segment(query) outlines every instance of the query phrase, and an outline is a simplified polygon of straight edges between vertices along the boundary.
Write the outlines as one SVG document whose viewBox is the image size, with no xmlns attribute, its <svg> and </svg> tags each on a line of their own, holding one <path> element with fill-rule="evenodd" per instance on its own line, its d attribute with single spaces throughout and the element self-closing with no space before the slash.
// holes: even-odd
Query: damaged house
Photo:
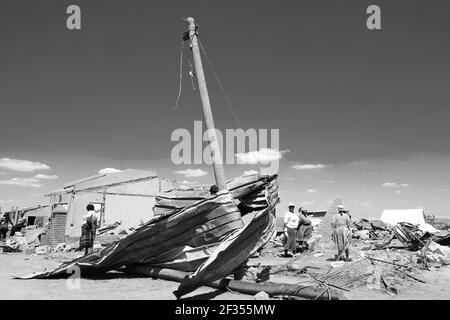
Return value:
<svg viewBox="0 0 450 320">
<path fill-rule="evenodd" d="M 98 215 L 100 226 L 121 221 L 122 228 L 130 228 L 148 222 L 154 215 L 153 208 L 155 204 L 155 197 L 157 193 L 173 189 L 175 182 L 159 177 L 153 172 L 129 169 L 123 171 L 96 175 L 68 183 L 62 189 L 46 195 L 50 200 L 50 206 L 58 223 L 53 223 L 52 228 L 59 228 L 64 224 L 64 239 L 58 239 L 63 242 L 70 238 L 78 238 L 81 234 L 81 227 L 87 204 L 93 204 Z"/>
</svg>

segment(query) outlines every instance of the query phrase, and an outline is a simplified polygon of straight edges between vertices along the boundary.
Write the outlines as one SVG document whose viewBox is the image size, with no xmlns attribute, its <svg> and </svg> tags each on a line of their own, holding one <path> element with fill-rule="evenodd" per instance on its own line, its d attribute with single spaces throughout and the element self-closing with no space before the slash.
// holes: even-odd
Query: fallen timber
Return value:
<svg viewBox="0 0 450 320">
<path fill-rule="evenodd" d="M 383 260 L 374 258 L 372 257 L 367 257 L 369 260 L 376 261 L 392 265 L 398 267 L 400 267 L 408 269 L 410 268 L 410 266 L 399 264 Z M 399 270 L 400 272 L 413 279 L 422 283 L 426 283 L 426 281 L 422 279 L 416 277 L 400 269 Z"/>
<path fill-rule="evenodd" d="M 327 288 L 320 285 L 316 286 L 301 286 L 294 284 L 288 284 L 268 282 L 260 283 L 228 279 L 222 278 L 202 285 L 221 290 L 238 292 L 245 294 L 254 295 L 262 291 L 266 292 L 270 297 L 283 296 L 297 297 L 311 300 L 315 299 L 320 300 L 347 300 L 339 289 Z M 188 276 L 188 273 L 176 270 L 155 268 L 140 265 L 128 266 L 125 273 L 162 279 L 171 281 L 180 282 Z"/>
</svg>

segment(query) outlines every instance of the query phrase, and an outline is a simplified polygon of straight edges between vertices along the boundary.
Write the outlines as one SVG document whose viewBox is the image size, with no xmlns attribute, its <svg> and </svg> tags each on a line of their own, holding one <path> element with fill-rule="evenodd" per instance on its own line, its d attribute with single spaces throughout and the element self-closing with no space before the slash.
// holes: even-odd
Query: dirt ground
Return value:
<svg viewBox="0 0 450 320">
<path fill-rule="evenodd" d="M 54 268 L 60 264 L 61 256 L 67 260 L 81 253 L 59 253 L 60 257 L 50 256 L 28 255 L 23 253 L 0 253 L 0 288 L 8 288 L 8 290 L 0 290 L 0 299 L 29 299 L 33 300 L 42 299 L 87 299 L 91 300 L 100 299 L 134 299 L 171 300 L 176 298 L 172 293 L 178 286 L 177 282 L 167 281 L 128 275 L 118 272 L 110 272 L 100 279 L 81 279 L 79 290 L 71 287 L 65 279 L 38 280 L 40 279 L 26 280 L 13 279 L 14 276 L 24 275 Z M 343 292 L 346 298 L 352 300 L 403 300 L 426 299 L 433 300 L 450 299 L 450 266 L 428 271 L 421 271 L 420 276 L 427 283 L 421 283 L 414 280 L 404 281 L 396 285 L 398 294 L 393 296 L 381 290 L 369 289 L 364 286 L 353 288 L 348 292 Z M 294 263 L 301 267 L 310 266 L 314 272 L 325 273 L 332 269 L 330 261 L 334 254 L 333 250 L 316 250 L 310 253 L 299 255 Z M 249 295 L 221 291 L 206 287 L 201 287 L 184 298 L 189 299 L 240 300 L 255 299 Z M 282 258 L 277 256 L 282 249 L 272 246 L 262 252 L 260 257 L 250 259 L 249 266 L 272 266 L 292 262 L 292 258 Z M 283 272 L 271 275 L 270 282 L 297 283 L 302 281 L 301 277 L 293 276 Z M 354 246 L 352 250 L 352 255 L 355 259 L 360 252 L 360 247 Z M 319 252 L 320 256 L 314 257 Z"/>
<path fill-rule="evenodd" d="M 13 279 L 13 276 L 18 276 L 51 269 L 58 266 L 60 262 L 44 258 L 43 256 L 33 256 L 20 253 L 0 253 L 0 296 L 1 300 L 17 299 L 26 300 L 53 299 L 52 300 L 67 299 L 78 300 L 82 299 L 91 300 L 101 299 L 122 300 L 132 299 L 141 300 L 171 300 L 176 298 L 172 293 L 178 287 L 179 283 L 175 282 L 126 275 L 118 272 L 110 272 L 101 279 L 81 279 L 79 289 L 69 289 L 67 279 L 37 279 L 27 280 Z M 205 286 L 186 296 L 187 299 L 212 299 L 235 300 L 250 299 L 250 296 L 219 291 Z"/>
<path fill-rule="evenodd" d="M 424 270 L 419 271 L 418 277 L 427 283 L 422 283 L 411 279 L 406 281 L 402 280 L 400 284 L 396 284 L 397 295 L 390 295 L 381 290 L 369 289 L 365 286 L 353 288 L 348 292 L 343 292 L 344 296 L 350 300 L 446 300 L 450 299 L 450 265 L 437 268 L 433 268 L 429 271 Z M 333 247 L 327 249 L 318 249 L 304 256 L 298 257 L 295 263 L 301 266 L 311 266 L 315 272 L 321 273 L 325 273 L 332 270 L 330 261 L 334 256 L 335 252 Z M 251 264 L 275 265 L 280 264 L 280 259 L 291 260 L 288 258 L 281 258 L 269 254 L 266 256 L 251 260 Z M 300 279 L 279 275 L 272 275 L 270 281 L 276 282 L 295 283 Z M 358 259 L 359 254 L 364 243 L 356 243 L 352 245 L 351 256 L 353 260 Z M 397 250 L 397 252 L 404 255 L 415 253 L 404 250 Z M 320 252 L 324 254 L 319 257 L 314 257 L 314 254 Z M 391 250 L 390 254 L 395 254 L 396 250 Z M 380 252 L 381 258 L 383 258 L 384 252 Z"/>
</svg>

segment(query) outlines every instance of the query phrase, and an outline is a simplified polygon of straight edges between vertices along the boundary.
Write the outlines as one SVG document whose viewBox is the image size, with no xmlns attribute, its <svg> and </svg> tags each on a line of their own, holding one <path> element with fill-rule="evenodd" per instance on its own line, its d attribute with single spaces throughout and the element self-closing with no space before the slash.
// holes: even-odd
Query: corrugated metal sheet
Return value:
<svg viewBox="0 0 450 320">
<path fill-rule="evenodd" d="M 237 267 L 239 263 L 266 241 L 273 225 L 273 211 L 278 199 L 276 181 L 276 176 L 269 177 L 256 175 L 250 178 L 246 177 L 238 178 L 229 182 L 230 192 L 219 193 L 206 199 L 200 200 L 185 208 L 173 210 L 169 214 L 154 218 L 143 226 L 125 238 L 109 245 L 100 251 L 64 264 L 53 271 L 21 277 L 25 279 L 30 278 L 68 277 L 75 266 L 79 267 L 82 275 L 96 274 L 124 266 L 138 264 L 170 268 L 186 271 L 194 271 L 205 261 L 222 241 L 236 231 L 242 230 L 237 238 L 238 242 L 228 243 L 226 256 L 235 255 L 237 249 L 242 253 L 224 268 L 219 269 L 213 276 L 220 277 L 231 268 Z M 266 207 L 256 212 L 256 216 L 245 229 L 243 221 L 234 200 L 255 194 L 254 199 L 258 202 L 262 189 L 266 190 L 267 202 Z"/>
</svg>

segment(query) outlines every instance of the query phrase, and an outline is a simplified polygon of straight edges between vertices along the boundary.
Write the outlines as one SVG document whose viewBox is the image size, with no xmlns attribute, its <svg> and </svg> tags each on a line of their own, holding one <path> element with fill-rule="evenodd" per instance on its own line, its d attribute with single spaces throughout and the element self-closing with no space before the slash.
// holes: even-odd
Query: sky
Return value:
<svg viewBox="0 0 450 320">
<path fill-rule="evenodd" d="M 354 216 L 369 217 L 379 216 L 383 209 L 422 208 L 435 215 L 450 216 L 450 152 L 449 148 L 450 54 L 450 4 L 446 1 L 366 1 L 188 1 L 64 1 L 60 0 L 18 1 L 0 0 L 0 207 L 6 208 L 47 203 L 44 194 L 62 187 L 65 183 L 95 174 L 103 168 L 151 170 L 166 178 L 176 179 L 185 184 L 212 184 L 214 180 L 211 165 L 174 165 L 170 154 L 176 143 L 170 139 L 173 131 L 182 127 L 193 133 L 194 123 L 203 119 L 197 84 L 193 90 L 189 76 L 189 47 L 184 48 L 182 89 L 178 107 L 174 110 L 179 88 L 181 34 L 188 29 L 183 17 L 194 16 L 199 27 L 199 37 L 230 102 L 226 101 L 204 55 L 203 61 L 216 127 L 221 130 L 238 128 L 279 129 L 279 175 L 281 212 L 289 201 L 313 210 L 326 209 L 334 198 L 341 197 Z M 367 30 L 367 7 L 373 3 L 381 7 L 381 30 Z M 81 30 L 68 30 L 66 8 L 75 3 L 81 8 Z M 238 176 L 247 171 L 260 169 L 261 164 L 225 165 L 227 178 Z M 234 118 L 230 103 L 239 121 Z"/>
</svg>

